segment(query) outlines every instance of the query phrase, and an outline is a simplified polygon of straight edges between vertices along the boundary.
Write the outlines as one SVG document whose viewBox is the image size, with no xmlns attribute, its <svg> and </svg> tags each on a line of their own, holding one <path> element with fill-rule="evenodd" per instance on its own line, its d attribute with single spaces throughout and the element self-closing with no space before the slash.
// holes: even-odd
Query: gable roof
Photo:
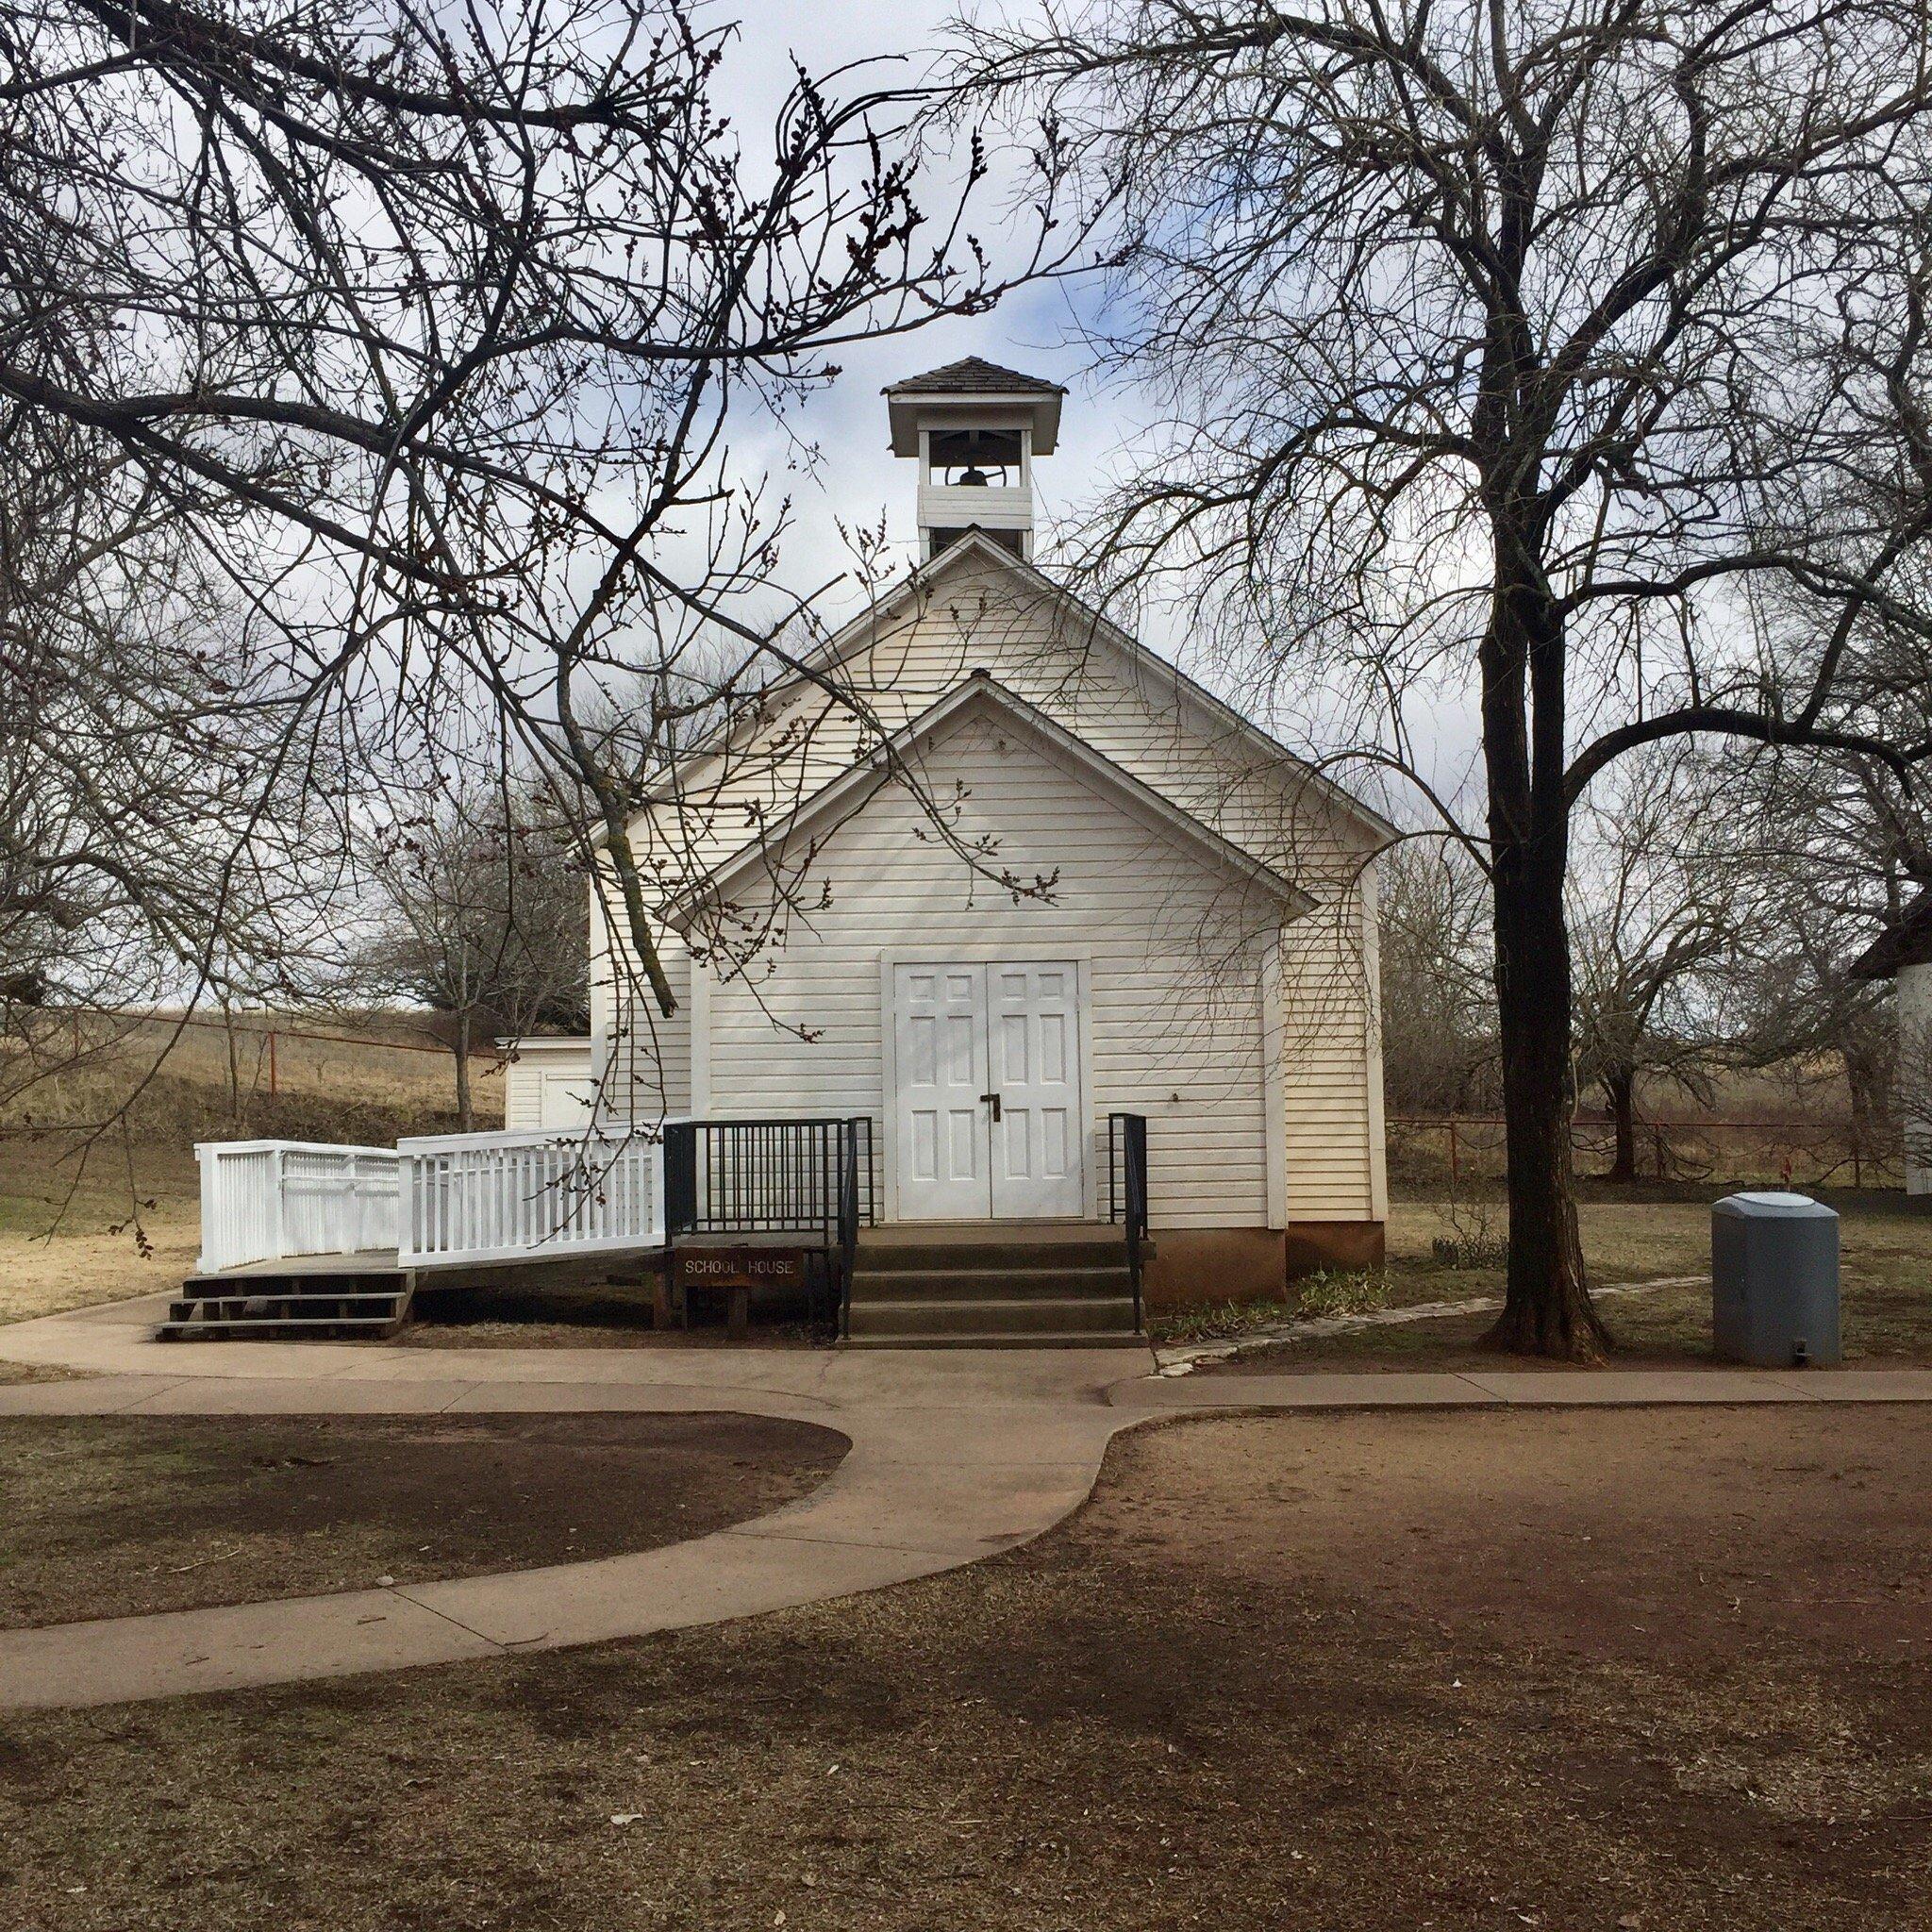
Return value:
<svg viewBox="0 0 1932 1932">
<path fill-rule="evenodd" d="M 787 842 L 869 803 L 923 738 L 954 731 L 976 717 L 991 717 L 1030 741 L 1038 750 L 1123 809 L 1175 841 L 1194 847 L 1222 872 L 1241 878 L 1295 913 L 1307 912 L 1315 903 L 1309 894 L 1178 807 L 982 671 L 975 671 L 874 750 L 788 814 L 749 840 L 664 909 L 668 924 L 684 930 L 704 905 L 724 899 L 734 885 Z"/>
<path fill-rule="evenodd" d="M 1299 769 L 1313 794 L 1379 846 L 1401 837 L 1396 826 L 1267 732 L 1033 565 L 974 526 L 935 557 L 920 564 L 801 660 L 801 672 L 766 695 L 799 688 L 875 632 L 880 619 L 899 612 L 968 558 L 975 558 L 1016 575 L 1033 591 L 1081 625 L 1085 635 L 1113 650 L 1140 679 L 1156 681 L 1178 703 L 1195 706 L 1270 763 L 1282 762 Z M 679 763 L 679 771 L 730 743 L 748 717 L 728 722 L 691 749 Z M 680 780 L 672 775 L 644 794 L 645 804 L 660 803 L 676 792 Z"/>
<path fill-rule="evenodd" d="M 1932 888 L 1922 891 L 1896 926 L 1887 929 L 1849 968 L 1851 977 L 1873 980 L 1891 978 L 1906 966 L 1932 963 Z"/>
<path fill-rule="evenodd" d="M 1008 394 L 1067 394 L 1065 386 L 1016 372 L 973 355 L 931 371 L 887 386 L 881 391 L 885 396 Z"/>
</svg>

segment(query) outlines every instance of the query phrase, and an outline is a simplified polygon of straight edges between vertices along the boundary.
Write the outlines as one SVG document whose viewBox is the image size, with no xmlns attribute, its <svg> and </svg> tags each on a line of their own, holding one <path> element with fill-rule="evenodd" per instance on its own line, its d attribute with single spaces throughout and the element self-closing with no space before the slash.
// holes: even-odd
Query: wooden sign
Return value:
<svg viewBox="0 0 1932 1932">
<path fill-rule="evenodd" d="M 715 1247 L 680 1246 L 675 1250 L 674 1279 L 678 1289 L 738 1289 L 757 1287 L 796 1287 L 805 1284 L 805 1251 L 800 1248 L 768 1248 L 745 1246 Z"/>
</svg>

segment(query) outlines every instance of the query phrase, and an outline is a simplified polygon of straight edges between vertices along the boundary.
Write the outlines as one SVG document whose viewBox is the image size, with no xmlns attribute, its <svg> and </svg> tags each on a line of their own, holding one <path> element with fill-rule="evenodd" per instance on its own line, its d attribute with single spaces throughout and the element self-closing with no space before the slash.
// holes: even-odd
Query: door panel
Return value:
<svg viewBox="0 0 1932 1932">
<path fill-rule="evenodd" d="M 996 1218 L 1078 1217 L 1086 1210 L 1082 1159 L 1084 1109 L 1079 1078 L 1077 971 L 1071 963 L 1015 963 L 988 967 L 990 1041 L 989 1090 L 1001 1095 L 1000 1120 L 991 1126 L 991 1212 Z"/>
<path fill-rule="evenodd" d="M 551 1072 L 541 1076 L 539 1101 L 539 1124 L 541 1129 L 583 1129 L 589 1125 L 595 1108 L 596 1082 L 591 1075 L 570 1075 Z"/>
<path fill-rule="evenodd" d="M 905 1220 L 1078 1217 L 1085 1213 L 1084 1146 L 1076 967 L 1070 962 L 896 965 L 892 973 L 897 1090 L 893 1103 L 899 1215 Z M 999 1119 L 984 1095 L 999 1094 Z"/>
<path fill-rule="evenodd" d="M 893 974 L 896 1082 L 894 1131 L 900 1215 L 906 1219 L 976 1219 L 991 1214 L 989 1113 L 980 1097 L 987 1090 L 984 971 L 974 966 L 899 965 Z"/>
</svg>

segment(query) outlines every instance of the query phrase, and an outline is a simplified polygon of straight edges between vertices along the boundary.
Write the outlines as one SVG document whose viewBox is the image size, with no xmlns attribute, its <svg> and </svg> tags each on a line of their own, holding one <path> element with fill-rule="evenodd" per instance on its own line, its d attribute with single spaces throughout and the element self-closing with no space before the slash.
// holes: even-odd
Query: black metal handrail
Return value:
<svg viewBox="0 0 1932 1932">
<path fill-rule="evenodd" d="M 665 1124 L 662 1136 L 666 1232 L 671 1236 L 693 1230 L 696 1224 L 696 1125 L 689 1122 L 674 1122 Z"/>
<path fill-rule="evenodd" d="M 1143 1115 L 1115 1111 L 1108 1116 L 1108 1180 L 1109 1220 L 1123 1225 L 1132 1287 L 1136 1331 L 1141 1327 L 1142 1303 L 1142 1245 L 1148 1231 L 1147 1168 L 1147 1121 Z"/>
<path fill-rule="evenodd" d="M 866 1204 L 864 1219 L 871 1223 L 871 1118 L 854 1117 L 846 1123 L 840 1189 L 840 1260 L 838 1332 L 841 1339 L 849 1339 L 852 1287 L 862 1198 Z"/>
<path fill-rule="evenodd" d="M 797 1232 L 833 1239 L 841 1232 L 849 1143 L 861 1142 L 869 1149 L 871 1122 L 863 1118 L 817 1117 L 783 1120 L 727 1120 L 670 1123 L 664 1129 L 666 1220 L 669 1233 Z M 872 1220 L 870 1160 L 860 1159 L 850 1208 L 863 1222 Z"/>
<path fill-rule="evenodd" d="M 838 1259 L 837 1311 L 841 1333 L 848 1324 L 850 1284 L 859 1227 L 874 1222 L 871 1119 L 860 1117 L 674 1122 L 663 1128 L 666 1234 L 794 1233 L 816 1236 Z"/>
</svg>

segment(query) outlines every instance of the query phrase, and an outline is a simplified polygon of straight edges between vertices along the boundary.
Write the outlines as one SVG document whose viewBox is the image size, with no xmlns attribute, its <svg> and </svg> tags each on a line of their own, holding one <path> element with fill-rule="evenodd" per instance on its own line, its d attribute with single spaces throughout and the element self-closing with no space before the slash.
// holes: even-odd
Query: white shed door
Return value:
<svg viewBox="0 0 1932 1932">
<path fill-rule="evenodd" d="M 595 1106 L 596 1084 L 593 1076 L 549 1071 L 541 1075 L 539 1128 L 545 1129 L 582 1130 L 590 1124 Z"/>
<path fill-rule="evenodd" d="M 908 1220 L 1078 1217 L 1084 1208 L 1083 1132 L 1076 967 L 1069 961 L 895 965 L 893 1019 L 896 1077 L 892 1106 L 899 1216 Z"/>
</svg>

